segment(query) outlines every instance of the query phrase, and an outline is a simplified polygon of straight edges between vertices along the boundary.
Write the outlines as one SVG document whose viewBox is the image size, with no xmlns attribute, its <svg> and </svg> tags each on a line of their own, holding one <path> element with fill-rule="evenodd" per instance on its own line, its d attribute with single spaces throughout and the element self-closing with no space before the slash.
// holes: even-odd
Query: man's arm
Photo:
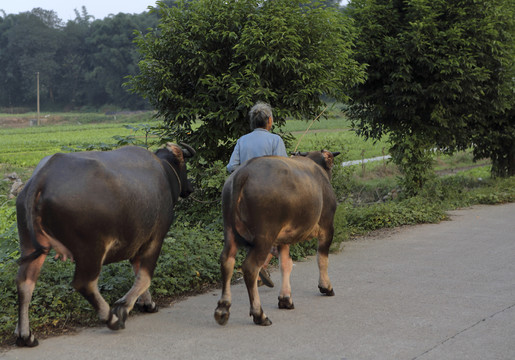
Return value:
<svg viewBox="0 0 515 360">
<path fill-rule="evenodd" d="M 274 151 L 274 155 L 288 157 L 284 143 L 281 137 L 277 135 L 278 139 Z"/>
<path fill-rule="evenodd" d="M 239 140 L 236 145 L 230 158 L 229 164 L 227 165 L 227 169 L 229 173 L 231 173 L 240 165 L 239 146 Z"/>
</svg>

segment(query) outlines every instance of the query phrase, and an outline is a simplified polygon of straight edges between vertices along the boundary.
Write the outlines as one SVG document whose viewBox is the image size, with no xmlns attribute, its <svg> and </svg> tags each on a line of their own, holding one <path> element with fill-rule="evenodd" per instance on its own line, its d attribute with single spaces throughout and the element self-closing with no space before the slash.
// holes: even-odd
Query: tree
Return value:
<svg viewBox="0 0 515 360">
<path fill-rule="evenodd" d="M 19 81 L 16 81 L 16 75 L 15 73 L 17 69 L 13 66 L 12 57 L 8 51 L 10 41 L 9 40 L 9 31 L 13 26 L 15 20 L 13 15 L 7 15 L 3 12 L 4 16 L 0 18 L 0 67 L 3 69 L 0 72 L 0 105 L 11 107 L 15 106 L 15 100 L 21 92 L 19 88 Z"/>
<path fill-rule="evenodd" d="M 313 118 L 320 113 L 324 105 L 320 96 L 325 95 L 341 101 L 347 100 L 346 88 L 363 80 L 363 69 L 351 58 L 354 33 L 348 19 L 334 7 L 327 7 L 315 2 L 296 0 L 240 0 L 194 0 L 177 2 L 172 9 L 159 1 L 157 10 L 161 18 L 158 30 L 137 38 L 137 43 L 144 58 L 139 65 L 141 74 L 131 77 L 129 84 L 133 91 L 142 94 L 165 120 L 168 127 L 168 135 L 189 143 L 208 161 L 221 159 L 227 161 L 237 138 L 250 130 L 246 113 L 257 100 L 268 101 L 274 108 L 274 122 L 281 128 L 288 116 Z"/>
<path fill-rule="evenodd" d="M 140 96 L 128 93 L 123 87 L 124 77 L 130 74 L 136 74 L 138 67 L 139 53 L 133 41 L 135 28 L 142 31 L 150 27 L 156 27 L 158 20 L 155 14 L 126 15 L 121 13 L 102 20 L 93 21 L 92 17 L 83 6 L 81 14 L 76 10 L 76 18 L 63 24 L 54 12 L 38 8 L 16 15 L 5 15 L 0 18 L 0 100 L 0 106 L 33 108 L 36 103 L 36 72 L 40 73 L 40 89 L 42 108 L 45 112 L 51 109 L 78 109 L 84 106 L 99 108 L 107 103 L 123 108 L 141 109 L 149 106 Z"/>
<path fill-rule="evenodd" d="M 448 153 L 465 149 L 474 144 L 477 156 L 487 153 L 480 150 L 484 145 L 483 139 L 478 139 L 478 129 L 482 129 L 481 136 L 488 136 L 492 130 L 507 122 L 505 118 L 513 104 L 513 5 L 507 6 L 510 1 L 494 0 L 459 0 L 455 1 L 435 0 L 352 0 L 346 9 L 356 22 L 360 32 L 357 42 L 356 60 L 367 64 L 368 81 L 354 88 L 349 113 L 362 135 L 376 139 L 388 134 L 392 145 L 391 150 L 394 160 L 405 173 L 405 186 L 414 194 L 430 176 L 431 162 L 430 152 L 436 148 Z M 513 144 L 513 126 L 503 141 Z"/>
<path fill-rule="evenodd" d="M 133 42 L 135 30 L 144 31 L 147 25 L 151 26 L 152 22 L 138 21 L 142 16 L 119 13 L 119 14 L 100 20 L 93 21 L 90 26 L 86 43 L 88 50 L 87 60 L 88 64 L 88 70 L 85 76 L 88 88 L 92 89 L 89 95 L 89 103 L 114 104 L 128 108 L 144 108 L 146 104 L 141 97 L 129 93 L 123 86 L 124 78 L 129 75 L 137 74 L 137 64 L 139 60 L 139 53 Z"/>
<path fill-rule="evenodd" d="M 484 12 L 488 14 L 488 22 L 477 21 L 474 27 L 477 28 L 477 33 L 472 36 L 483 39 L 480 50 L 481 54 L 479 61 L 489 72 L 484 91 L 481 95 L 481 100 L 472 111 L 478 116 L 471 118 L 470 127 L 475 159 L 490 158 L 492 162 L 492 176 L 506 177 L 515 175 L 515 1 L 494 1 L 492 2 L 485 2 L 484 7 L 476 17 L 481 20 Z"/>
<path fill-rule="evenodd" d="M 60 65 L 60 70 L 56 80 L 58 82 L 57 95 L 60 105 L 67 109 L 79 108 L 87 104 L 89 90 L 85 79 L 85 75 L 88 70 L 88 62 L 89 50 L 86 44 L 93 16 L 88 14 L 87 10 L 83 5 L 81 13 L 75 10 L 76 18 L 67 22 L 65 26 L 62 30 L 63 41 L 56 55 Z"/>
<path fill-rule="evenodd" d="M 36 103 L 36 72 L 40 72 L 41 86 L 41 97 L 49 102 L 54 102 L 55 76 L 59 71 L 59 66 L 55 59 L 55 55 L 60 43 L 60 37 L 59 27 L 61 22 L 54 12 L 37 8 L 29 12 L 25 12 L 15 16 L 9 15 L 4 22 L 6 26 L 4 34 L 2 30 L 2 49 L 0 55 L 0 61 L 4 64 L 2 82 L 6 87 L 2 90 L 6 92 L 1 98 L 6 97 L 10 104 L 17 106 Z"/>
</svg>

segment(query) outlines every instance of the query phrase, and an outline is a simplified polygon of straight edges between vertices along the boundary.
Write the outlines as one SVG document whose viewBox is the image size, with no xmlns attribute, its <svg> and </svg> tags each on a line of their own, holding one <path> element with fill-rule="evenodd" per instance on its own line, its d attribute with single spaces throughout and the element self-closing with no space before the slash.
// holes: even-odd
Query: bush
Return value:
<svg viewBox="0 0 515 360">
<path fill-rule="evenodd" d="M 11 261 L 19 257 L 19 244 L 16 223 L 16 215 L 15 208 L 12 201 L 7 201 L 0 205 L 0 270 L 3 271 L 5 266 Z"/>
<path fill-rule="evenodd" d="M 187 198 L 180 201 L 177 205 L 177 213 L 180 214 L 180 221 L 191 222 L 191 223 L 204 222 L 221 221 L 221 190 L 228 175 L 225 165 L 220 161 L 216 161 L 209 165 L 204 159 L 200 158 L 199 165 L 189 169 L 188 175 L 193 181 L 194 193 Z"/>
<path fill-rule="evenodd" d="M 515 201 L 515 176 L 513 176 L 508 178 L 485 181 L 485 185 L 476 188 L 471 191 L 469 195 L 469 204 L 495 204 L 513 202 Z"/>
<path fill-rule="evenodd" d="M 421 197 L 417 196 L 404 201 L 397 202 L 393 201 L 382 203 L 378 203 L 364 207 L 359 207 L 352 210 L 346 217 L 348 226 L 358 234 L 363 232 L 375 230 L 382 228 L 390 228 L 405 225 L 411 225 L 421 223 L 438 222 L 446 218 L 445 213 L 441 208 L 440 203 Z"/>
<path fill-rule="evenodd" d="M 161 253 L 152 283 L 151 289 L 157 296 L 172 296 L 199 290 L 207 284 L 212 284 L 219 281 L 220 273 L 219 258 L 223 245 L 223 237 L 220 226 L 216 223 L 209 226 L 196 225 L 191 227 L 182 225 L 174 226 L 169 237 L 165 239 Z"/>
<path fill-rule="evenodd" d="M 353 183 L 352 179 L 353 171 L 353 167 L 344 167 L 339 165 L 335 165 L 332 171 L 332 176 L 331 183 L 338 201 L 343 201 L 351 192 L 351 187 Z"/>
</svg>

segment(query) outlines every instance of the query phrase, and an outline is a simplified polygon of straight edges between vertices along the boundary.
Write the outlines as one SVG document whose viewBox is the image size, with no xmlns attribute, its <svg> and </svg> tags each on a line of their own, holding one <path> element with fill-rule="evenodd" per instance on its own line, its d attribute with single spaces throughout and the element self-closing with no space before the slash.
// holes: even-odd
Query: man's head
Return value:
<svg viewBox="0 0 515 360">
<path fill-rule="evenodd" d="M 264 128 L 270 131 L 273 120 L 272 108 L 269 104 L 262 102 L 258 102 L 250 109 L 249 114 L 249 119 L 251 130 L 258 128 Z"/>
</svg>

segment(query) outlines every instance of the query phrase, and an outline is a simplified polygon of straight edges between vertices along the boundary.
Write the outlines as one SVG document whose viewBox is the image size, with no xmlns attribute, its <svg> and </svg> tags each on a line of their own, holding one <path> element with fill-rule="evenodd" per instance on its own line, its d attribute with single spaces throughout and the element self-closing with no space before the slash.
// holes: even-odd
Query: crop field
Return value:
<svg viewBox="0 0 515 360">
<path fill-rule="evenodd" d="M 93 146 L 99 147 L 116 144 L 115 136 L 144 136 L 125 126 L 134 123 L 111 122 L 82 124 L 82 123 L 10 128 L 0 129 L 0 164 L 8 164 L 23 167 L 33 167 L 45 156 L 60 152 L 68 152 Z M 343 117 L 324 119 L 313 123 L 300 120 L 289 120 L 282 130 L 293 133 L 294 138 L 287 150 L 292 151 L 296 148 L 300 151 L 318 150 L 322 148 L 343 153 L 339 158 L 341 161 L 361 159 L 363 157 L 370 157 L 381 156 L 385 151 L 385 143 L 379 143 L 375 144 L 371 141 L 365 141 L 357 136 L 351 129 L 348 121 Z M 147 123 L 156 125 L 158 121 L 148 118 Z M 309 131 L 305 132 L 309 126 Z"/>
<path fill-rule="evenodd" d="M 87 125 L 58 125 L 39 127 L 21 128 L 0 130 L 0 163 L 5 163 L 22 166 L 35 166 L 44 156 L 59 152 L 63 152 L 67 148 L 74 148 L 83 147 L 93 144 L 109 144 L 114 143 L 113 135 L 130 135 L 131 130 L 123 128 L 120 124 L 89 124 Z"/>
<path fill-rule="evenodd" d="M 7 164 L 25 167 L 35 166 L 44 156 L 60 152 L 68 152 L 87 147 L 91 145 L 112 144 L 116 143 L 112 136 L 129 136 L 133 131 L 124 127 L 124 124 L 133 124 L 137 122 L 155 122 L 151 112 L 136 112 L 131 114 L 110 115 L 91 113 L 80 114 L 74 113 L 42 114 L 41 126 L 27 126 L 35 118 L 35 114 L 22 114 L 16 115 L 0 114 L 0 164 Z"/>
<path fill-rule="evenodd" d="M 151 112 L 141 114 L 112 116 L 101 116 L 93 114 L 62 114 L 54 115 L 55 124 L 44 124 L 40 126 L 31 126 L 4 128 L 0 125 L 0 170 L 4 172 L 21 171 L 23 178 L 30 176 L 31 170 L 43 157 L 59 152 L 65 152 L 117 147 L 116 137 L 132 137 L 143 144 L 145 134 L 143 130 L 137 130 L 145 125 L 156 126 L 161 122 L 153 118 Z M 352 130 L 350 122 L 340 112 L 328 118 L 315 121 L 295 120 L 288 120 L 281 131 L 291 133 L 293 138 L 287 146 L 287 151 L 307 151 L 324 149 L 341 152 L 337 159 L 337 163 L 385 156 L 389 153 L 387 139 L 377 142 L 361 138 Z M 452 156 L 435 155 L 435 170 L 452 172 L 456 169 L 481 165 L 488 165 L 488 161 L 473 163 L 471 152 L 462 152 Z M 378 167 L 385 168 L 386 161 L 366 164 L 367 176 Z M 353 167 L 360 170 L 356 173 L 364 180 L 365 165 Z M 22 118 L 27 125 L 31 115 Z"/>
</svg>

